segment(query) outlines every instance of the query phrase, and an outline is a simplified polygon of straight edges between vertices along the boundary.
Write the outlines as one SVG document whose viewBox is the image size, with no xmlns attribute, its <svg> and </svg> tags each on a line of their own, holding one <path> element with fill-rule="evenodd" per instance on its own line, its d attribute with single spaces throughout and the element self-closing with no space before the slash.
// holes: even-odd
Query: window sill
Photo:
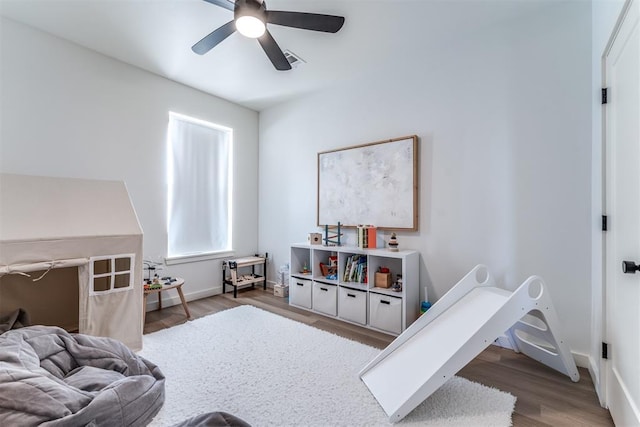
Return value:
<svg viewBox="0 0 640 427">
<path fill-rule="evenodd" d="M 164 261 L 166 265 L 171 265 L 188 263 L 204 261 L 216 259 L 225 258 L 233 255 L 236 253 L 232 250 L 224 251 L 208 253 L 197 254 L 180 256 L 166 257 Z"/>
</svg>

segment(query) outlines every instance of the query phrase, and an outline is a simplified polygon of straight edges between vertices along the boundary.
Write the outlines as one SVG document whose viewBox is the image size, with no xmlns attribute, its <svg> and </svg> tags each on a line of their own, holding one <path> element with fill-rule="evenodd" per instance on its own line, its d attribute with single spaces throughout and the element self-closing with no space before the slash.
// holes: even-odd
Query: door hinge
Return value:
<svg viewBox="0 0 640 427">
<path fill-rule="evenodd" d="M 607 217 L 606 215 L 602 215 L 602 231 L 608 231 L 608 224 Z"/>
<path fill-rule="evenodd" d="M 603 104 L 607 104 L 608 102 L 608 88 L 602 88 L 601 103 Z"/>
<path fill-rule="evenodd" d="M 602 342 L 602 358 L 604 359 L 608 359 L 608 344 L 604 342 Z"/>
</svg>

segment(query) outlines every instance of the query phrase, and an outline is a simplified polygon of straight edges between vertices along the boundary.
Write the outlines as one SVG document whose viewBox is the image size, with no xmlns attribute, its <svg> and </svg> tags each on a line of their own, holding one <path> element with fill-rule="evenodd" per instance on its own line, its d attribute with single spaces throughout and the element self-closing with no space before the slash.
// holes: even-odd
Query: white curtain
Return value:
<svg viewBox="0 0 640 427">
<path fill-rule="evenodd" d="M 168 257 L 202 254 L 231 249 L 230 222 L 230 189 L 231 130 L 220 129 L 179 117 L 173 113 L 170 117 L 169 132 L 169 187 L 168 230 Z"/>
</svg>

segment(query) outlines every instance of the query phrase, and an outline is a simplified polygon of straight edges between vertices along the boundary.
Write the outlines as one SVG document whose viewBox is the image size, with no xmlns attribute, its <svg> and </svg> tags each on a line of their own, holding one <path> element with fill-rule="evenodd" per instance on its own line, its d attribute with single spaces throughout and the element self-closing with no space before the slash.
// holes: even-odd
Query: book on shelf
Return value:
<svg viewBox="0 0 640 427">
<path fill-rule="evenodd" d="M 364 244 L 364 226 L 362 225 L 358 225 L 357 228 L 357 246 L 362 249 L 365 247 Z"/>
<path fill-rule="evenodd" d="M 368 234 L 368 245 L 367 247 L 371 249 L 375 249 L 377 247 L 376 243 L 377 237 L 377 228 L 373 226 L 369 226 L 367 230 Z"/>
<path fill-rule="evenodd" d="M 355 254 L 350 256 L 346 260 L 345 265 L 345 269 L 343 275 L 343 282 L 349 282 L 366 283 L 367 281 L 366 272 L 367 274 L 367 259 L 366 255 Z"/>
<path fill-rule="evenodd" d="M 372 225 L 357 225 L 357 241 L 359 249 L 372 249 L 377 247 L 376 243 L 377 235 L 377 228 Z"/>
<path fill-rule="evenodd" d="M 346 260 L 345 264 L 345 268 L 343 276 L 343 282 L 347 282 L 349 277 L 351 267 L 352 257 L 354 256 L 349 256 Z"/>
</svg>

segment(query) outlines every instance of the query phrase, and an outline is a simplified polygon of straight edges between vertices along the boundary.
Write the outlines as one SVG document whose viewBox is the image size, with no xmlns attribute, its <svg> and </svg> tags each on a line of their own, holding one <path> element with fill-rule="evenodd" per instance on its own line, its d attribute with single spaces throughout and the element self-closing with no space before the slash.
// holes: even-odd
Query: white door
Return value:
<svg viewBox="0 0 640 427">
<path fill-rule="evenodd" d="M 606 306 L 606 339 L 609 345 L 609 360 L 605 363 L 606 383 L 606 402 L 617 426 L 640 426 L 640 272 L 636 273 L 634 266 L 640 263 L 640 24 L 640 0 L 630 0 L 625 5 L 622 12 L 623 18 L 614 31 L 605 56 L 605 76 L 609 99 L 605 107 L 606 169 L 606 207 L 609 225 L 606 240 L 606 283 L 605 288 Z M 625 274 L 622 267 L 624 261 L 628 262 Z"/>
</svg>

